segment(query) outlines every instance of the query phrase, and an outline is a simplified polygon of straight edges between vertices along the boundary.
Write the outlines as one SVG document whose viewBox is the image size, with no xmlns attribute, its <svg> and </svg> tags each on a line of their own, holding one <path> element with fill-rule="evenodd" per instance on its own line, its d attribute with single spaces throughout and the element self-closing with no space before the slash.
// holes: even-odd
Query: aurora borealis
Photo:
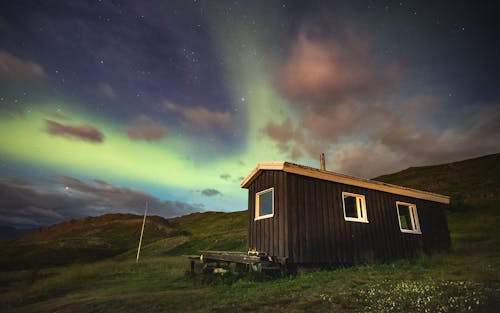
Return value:
<svg viewBox="0 0 500 313">
<path fill-rule="evenodd" d="M 246 209 L 246 192 L 238 184 L 259 161 L 286 160 L 317 167 L 319 152 L 327 153 L 327 169 L 368 178 L 405 168 L 450 161 L 498 152 L 500 144 L 499 72 L 500 64 L 499 26 L 493 8 L 462 2 L 430 4 L 414 1 L 379 2 L 293 1 L 14 1 L 0 4 L 0 225 L 35 227 L 74 218 L 111 212 L 142 212 L 146 200 L 152 204 L 152 214 L 171 216 L 206 210 L 234 211 Z"/>
</svg>

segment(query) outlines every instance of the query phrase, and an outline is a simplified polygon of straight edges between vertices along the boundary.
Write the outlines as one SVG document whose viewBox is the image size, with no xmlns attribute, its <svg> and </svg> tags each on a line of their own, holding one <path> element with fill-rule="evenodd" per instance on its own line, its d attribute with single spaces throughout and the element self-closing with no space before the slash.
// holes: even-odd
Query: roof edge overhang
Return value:
<svg viewBox="0 0 500 313">
<path fill-rule="evenodd" d="M 258 164 L 241 182 L 240 185 L 243 188 L 247 188 L 251 183 L 258 175 L 262 170 L 284 170 L 285 164 L 287 162 L 281 161 L 279 162 L 263 162 Z"/>
<path fill-rule="evenodd" d="M 240 186 L 243 188 L 247 188 L 260 173 L 262 170 L 280 170 L 286 172 L 314 178 L 370 189 L 380 191 L 426 200 L 447 204 L 450 204 L 450 197 L 443 195 L 414 189 L 400 186 L 367 179 L 359 178 L 351 176 L 300 165 L 288 162 L 281 161 L 279 162 L 266 162 L 260 163 L 241 181 Z"/>
</svg>

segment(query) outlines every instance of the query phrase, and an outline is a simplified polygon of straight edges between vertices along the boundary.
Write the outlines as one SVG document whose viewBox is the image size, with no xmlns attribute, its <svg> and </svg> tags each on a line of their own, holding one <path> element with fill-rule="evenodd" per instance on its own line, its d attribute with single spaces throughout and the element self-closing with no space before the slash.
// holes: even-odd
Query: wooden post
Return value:
<svg viewBox="0 0 500 313">
<path fill-rule="evenodd" d="M 136 262 L 137 263 L 139 259 L 141 246 L 142 242 L 143 234 L 145 225 L 147 210 L 148 206 L 148 202 L 146 202 L 146 206 L 144 215 L 143 220 L 142 226 L 139 243 L 138 245 L 138 249 L 137 253 Z"/>
<path fill-rule="evenodd" d="M 326 170 L 325 159 L 325 155 L 326 154 L 322 153 L 320 155 L 320 162 L 321 170 L 325 171 Z"/>
</svg>

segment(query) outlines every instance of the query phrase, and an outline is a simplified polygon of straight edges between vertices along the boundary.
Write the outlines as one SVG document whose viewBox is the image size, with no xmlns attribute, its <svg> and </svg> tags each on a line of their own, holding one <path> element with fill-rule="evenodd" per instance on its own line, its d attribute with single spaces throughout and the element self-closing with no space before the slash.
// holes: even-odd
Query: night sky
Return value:
<svg viewBox="0 0 500 313">
<path fill-rule="evenodd" d="M 141 213 L 147 200 L 151 213 L 167 217 L 205 210 L 230 211 L 247 209 L 247 193 L 238 184 L 258 162 L 283 160 L 319 167 L 319 153 L 326 152 L 327 170 L 369 178 L 415 166 L 444 163 L 500 151 L 500 28 L 497 8 L 491 2 L 455 1 L 239 1 L 29 1 L 2 1 L 0 5 L 0 226 L 37 227 L 79 217 L 117 212 Z"/>
</svg>

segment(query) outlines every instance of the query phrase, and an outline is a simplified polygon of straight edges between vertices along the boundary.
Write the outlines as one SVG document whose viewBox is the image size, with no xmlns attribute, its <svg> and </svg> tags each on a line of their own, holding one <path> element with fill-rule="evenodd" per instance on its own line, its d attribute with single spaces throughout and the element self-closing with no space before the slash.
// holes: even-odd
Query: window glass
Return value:
<svg viewBox="0 0 500 313">
<path fill-rule="evenodd" d="M 364 222 L 368 222 L 366 214 L 366 206 L 365 199 L 364 195 L 355 194 L 347 192 L 342 192 L 342 198 L 344 214 L 345 221 Z"/>
<path fill-rule="evenodd" d="M 416 233 L 421 234 L 416 205 L 402 202 L 396 202 L 398 214 L 400 228 L 402 232 L 411 233 Z"/>
<path fill-rule="evenodd" d="M 274 188 L 269 188 L 256 193 L 255 204 L 255 220 L 273 217 L 274 213 Z"/>
<path fill-rule="evenodd" d="M 259 211 L 260 209 L 259 216 L 274 214 L 273 213 L 273 191 L 271 190 L 266 192 L 259 195 Z"/>
<path fill-rule="evenodd" d="M 399 210 L 399 214 L 401 229 L 413 230 L 412 229 L 411 218 L 410 214 L 410 210 L 409 206 L 400 204 L 398 206 Z"/>
<path fill-rule="evenodd" d="M 358 218 L 357 212 L 356 197 L 354 197 L 349 195 L 345 195 L 343 196 L 344 200 L 344 204 L 345 216 L 347 217 Z"/>
</svg>

